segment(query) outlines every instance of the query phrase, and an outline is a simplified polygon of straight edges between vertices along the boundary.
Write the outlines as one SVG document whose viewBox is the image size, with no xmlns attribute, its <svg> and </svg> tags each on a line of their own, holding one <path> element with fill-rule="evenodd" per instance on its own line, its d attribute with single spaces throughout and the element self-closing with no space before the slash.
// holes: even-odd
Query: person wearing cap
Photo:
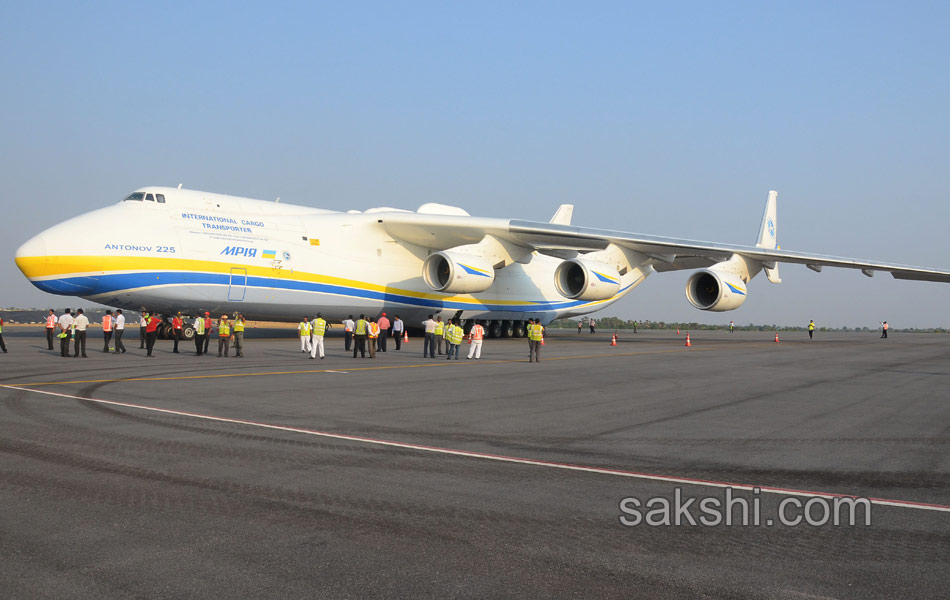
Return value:
<svg viewBox="0 0 950 600">
<path fill-rule="evenodd" d="M 205 312 L 203 317 L 200 313 L 194 321 L 195 337 L 194 337 L 196 349 L 196 356 L 200 356 L 203 354 L 203 350 L 207 334 L 208 333 L 206 325 L 205 316 L 209 315 L 209 313 Z"/>
<path fill-rule="evenodd" d="M 324 341 L 325 331 L 329 328 L 329 324 L 326 320 L 322 318 L 322 313 L 317 313 L 317 315 L 311 323 L 311 332 L 312 336 L 310 358 L 315 359 L 318 353 L 321 359 L 325 359 Z"/>
<path fill-rule="evenodd" d="M 377 322 L 380 330 L 377 340 L 377 349 L 381 352 L 387 352 L 387 338 L 390 334 L 391 323 L 385 312 L 383 312 Z"/>
<path fill-rule="evenodd" d="M 298 323 L 298 333 L 300 340 L 302 353 L 310 353 L 312 349 L 310 340 L 311 336 L 311 324 L 308 317 L 304 317 L 302 321 Z"/>
<path fill-rule="evenodd" d="M 237 313 L 233 322 L 233 331 L 232 335 L 234 341 L 235 357 L 243 357 L 243 339 L 246 322 L 242 313 Z"/>
<path fill-rule="evenodd" d="M 206 311 L 204 321 L 205 330 L 205 334 L 203 349 L 203 354 L 207 356 L 209 349 L 210 339 L 213 331 L 214 323 L 210 316 L 210 311 Z"/>
<path fill-rule="evenodd" d="M 222 357 L 222 349 L 223 351 L 223 356 L 227 357 L 229 353 L 229 349 L 231 333 L 231 328 L 228 316 L 227 314 L 222 314 L 217 324 L 219 341 L 218 346 L 218 357 Z"/>
<path fill-rule="evenodd" d="M 173 353 L 179 353 L 178 345 L 182 335 L 183 321 L 181 312 L 179 311 L 172 319 L 174 347 L 173 348 Z"/>
</svg>

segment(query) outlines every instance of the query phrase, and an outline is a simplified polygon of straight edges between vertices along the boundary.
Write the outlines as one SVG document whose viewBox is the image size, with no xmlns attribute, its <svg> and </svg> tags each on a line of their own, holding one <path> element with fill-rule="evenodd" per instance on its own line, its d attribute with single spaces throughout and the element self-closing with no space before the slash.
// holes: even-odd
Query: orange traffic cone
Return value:
<svg viewBox="0 0 950 600">
<path fill-rule="evenodd" d="M 779 343 L 779 337 L 777 331 L 775 334 L 774 341 L 775 343 Z"/>
<path fill-rule="evenodd" d="M 681 329 L 677 328 L 676 335 L 680 335 L 680 330 Z"/>
<path fill-rule="evenodd" d="M 540 341 L 540 345 L 543 346 L 545 345 L 545 340 L 543 336 L 542 335 L 542 339 Z"/>
<path fill-rule="evenodd" d="M 408 333 L 406 330 L 404 333 L 403 343 L 409 343 L 409 340 Z"/>
<path fill-rule="evenodd" d="M 691 343 L 689 331 L 688 333 L 687 331 L 686 336 L 685 347 L 691 347 Z"/>
<path fill-rule="evenodd" d="M 612 337 L 611 346 L 617 346 L 617 335 L 615 332 Z"/>
</svg>

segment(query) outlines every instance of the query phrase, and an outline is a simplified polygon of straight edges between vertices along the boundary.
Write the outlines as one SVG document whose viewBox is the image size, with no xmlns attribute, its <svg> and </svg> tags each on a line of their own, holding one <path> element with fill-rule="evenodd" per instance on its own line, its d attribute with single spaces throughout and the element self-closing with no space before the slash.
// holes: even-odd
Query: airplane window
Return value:
<svg viewBox="0 0 950 600">
<path fill-rule="evenodd" d="M 158 203 L 165 203 L 165 198 L 163 194 L 156 194 L 156 198 Z"/>
<path fill-rule="evenodd" d="M 129 196 L 125 198 L 125 201 L 142 201 L 144 198 L 144 194 L 139 192 L 136 192 L 129 195 Z"/>
<path fill-rule="evenodd" d="M 148 201 L 154 201 L 154 199 L 153 194 L 149 193 L 148 195 L 147 193 L 145 200 Z"/>
</svg>

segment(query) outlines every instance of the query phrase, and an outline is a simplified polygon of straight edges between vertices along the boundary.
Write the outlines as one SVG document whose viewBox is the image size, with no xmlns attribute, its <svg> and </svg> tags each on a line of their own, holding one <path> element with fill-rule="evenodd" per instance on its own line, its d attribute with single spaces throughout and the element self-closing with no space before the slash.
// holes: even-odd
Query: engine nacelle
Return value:
<svg viewBox="0 0 950 600">
<path fill-rule="evenodd" d="M 742 305 L 747 296 L 747 288 L 745 282 L 737 275 L 731 272 L 713 269 L 706 269 L 693 274 L 688 280 L 686 286 L 686 296 L 691 305 L 698 309 L 717 312 L 727 311 L 735 309 Z"/>
<path fill-rule="evenodd" d="M 563 261 L 555 271 L 555 285 L 559 293 L 569 299 L 576 299 L 589 301 L 610 299 L 620 291 L 620 275 L 617 269 L 604 263 L 579 257 Z"/>
<path fill-rule="evenodd" d="M 429 255 L 423 263 L 423 277 L 427 285 L 436 291 L 452 293 L 475 293 L 484 291 L 492 285 L 495 275 L 493 267 L 485 258 L 472 255 L 448 251 L 438 251 Z"/>
</svg>

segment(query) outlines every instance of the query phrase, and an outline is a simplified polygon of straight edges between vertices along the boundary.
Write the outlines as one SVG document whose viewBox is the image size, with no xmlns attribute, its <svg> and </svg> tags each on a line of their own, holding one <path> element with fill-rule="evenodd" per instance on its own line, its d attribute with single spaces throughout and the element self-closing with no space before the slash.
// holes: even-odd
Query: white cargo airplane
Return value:
<svg viewBox="0 0 950 600">
<path fill-rule="evenodd" d="M 549 223 L 474 217 L 457 207 L 426 203 L 415 212 L 389 208 L 338 212 L 178 188 L 143 187 L 115 205 L 90 212 L 54 226 L 24 243 L 17 251 L 16 264 L 38 289 L 130 310 L 144 306 L 161 314 L 241 311 L 248 319 L 294 321 L 317 312 L 337 321 L 351 314 L 398 314 L 411 325 L 434 313 L 490 321 L 489 335 L 522 336 L 528 317 L 547 322 L 603 309 L 639 285 L 653 272 L 700 268 L 686 283 L 686 298 L 695 308 L 712 311 L 733 310 L 746 300 L 748 282 L 763 269 L 772 283 L 779 283 L 778 263 L 800 263 L 818 272 L 824 266 L 860 269 L 868 277 L 881 270 L 901 279 L 950 282 L 950 271 L 929 269 L 780 250 L 776 242 L 776 192 L 770 192 L 755 246 L 732 245 L 570 226 L 573 206 L 562 204 Z"/>
</svg>

